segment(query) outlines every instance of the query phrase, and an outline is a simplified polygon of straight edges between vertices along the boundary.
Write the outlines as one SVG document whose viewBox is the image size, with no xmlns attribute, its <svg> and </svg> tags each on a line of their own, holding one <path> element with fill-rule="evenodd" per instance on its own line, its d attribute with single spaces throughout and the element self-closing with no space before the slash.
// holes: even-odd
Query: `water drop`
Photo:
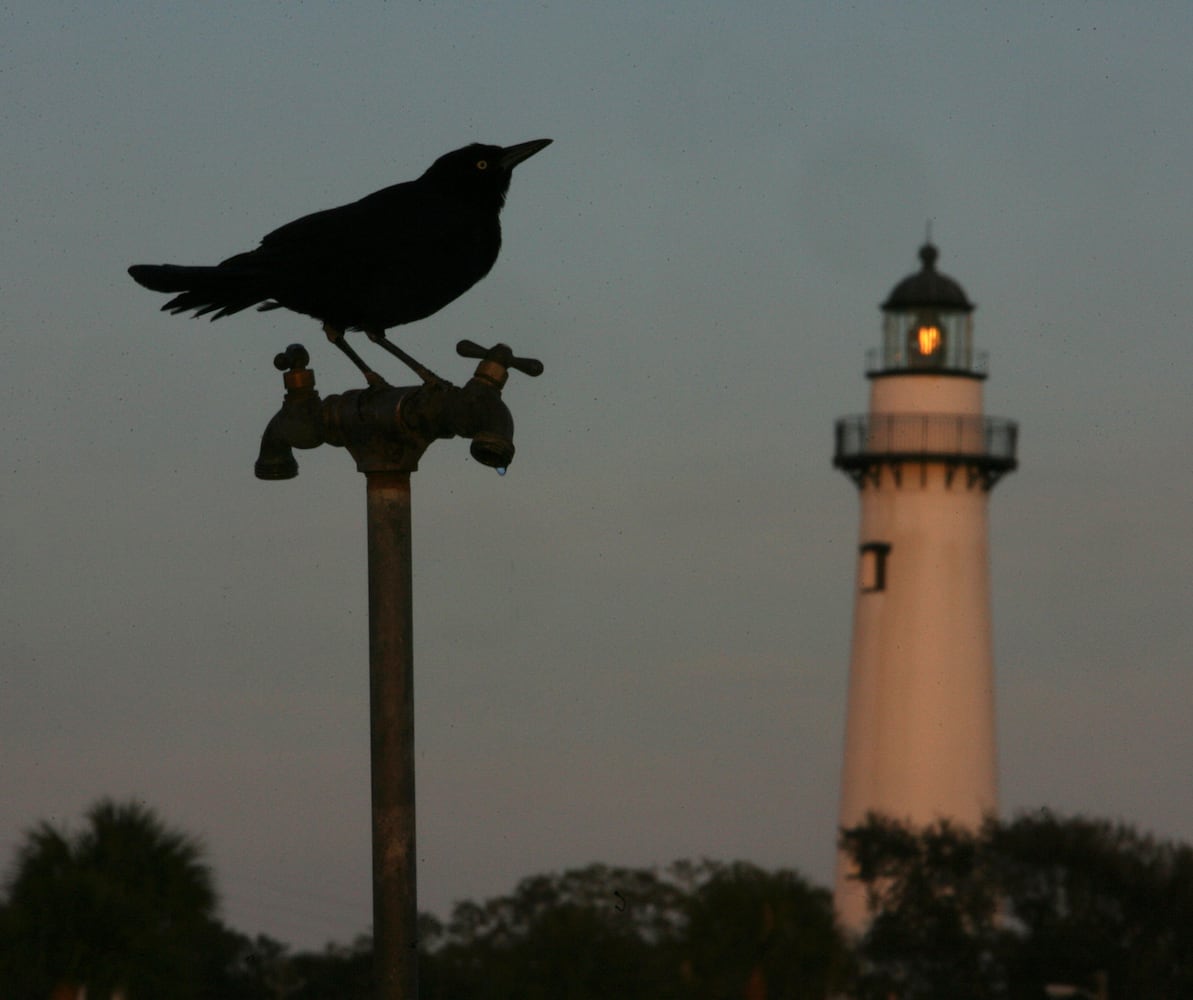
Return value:
<svg viewBox="0 0 1193 1000">
<path fill-rule="evenodd" d="M 499 476 L 503 476 L 507 473 L 507 468 L 502 466 L 503 467 L 497 467 L 496 470 Z"/>
</svg>

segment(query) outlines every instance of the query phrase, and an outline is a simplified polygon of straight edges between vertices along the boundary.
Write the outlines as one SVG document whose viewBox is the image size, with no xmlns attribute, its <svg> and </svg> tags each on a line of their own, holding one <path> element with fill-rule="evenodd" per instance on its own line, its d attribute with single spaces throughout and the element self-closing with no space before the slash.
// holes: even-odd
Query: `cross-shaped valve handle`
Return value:
<svg viewBox="0 0 1193 1000">
<path fill-rule="evenodd" d="M 273 361 L 275 368 L 283 373 L 283 381 L 288 393 L 313 390 L 316 375 L 307 367 L 310 361 L 309 353 L 302 344 L 291 344 L 284 351 L 277 354 Z"/>
<path fill-rule="evenodd" d="M 302 344 L 291 344 L 282 352 L 276 355 L 273 362 L 276 369 L 283 372 L 305 369 L 309 365 L 310 355 Z"/>
<path fill-rule="evenodd" d="M 456 346 L 457 352 L 462 357 L 478 359 L 500 367 L 502 371 L 497 378 L 501 383 L 505 381 L 505 371 L 512 368 L 532 377 L 537 377 L 543 373 L 544 367 L 541 361 L 531 358 L 516 357 L 509 346 L 500 343 L 488 349 L 470 340 L 460 340 Z M 478 366 L 478 374 L 488 365 Z"/>
</svg>

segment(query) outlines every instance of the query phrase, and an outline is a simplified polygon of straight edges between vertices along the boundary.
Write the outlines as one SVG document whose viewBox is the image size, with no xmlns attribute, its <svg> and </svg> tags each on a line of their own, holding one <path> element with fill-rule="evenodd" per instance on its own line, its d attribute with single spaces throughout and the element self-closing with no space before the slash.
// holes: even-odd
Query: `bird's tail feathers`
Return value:
<svg viewBox="0 0 1193 1000">
<path fill-rule="evenodd" d="M 196 317 L 211 314 L 212 320 L 241 311 L 268 298 L 270 294 L 262 290 L 259 276 L 250 272 L 218 266 L 185 266 L 164 264 L 160 265 L 133 265 L 127 271 L 137 283 L 152 291 L 180 293 L 162 305 L 162 310 L 177 314 L 194 309 Z"/>
</svg>

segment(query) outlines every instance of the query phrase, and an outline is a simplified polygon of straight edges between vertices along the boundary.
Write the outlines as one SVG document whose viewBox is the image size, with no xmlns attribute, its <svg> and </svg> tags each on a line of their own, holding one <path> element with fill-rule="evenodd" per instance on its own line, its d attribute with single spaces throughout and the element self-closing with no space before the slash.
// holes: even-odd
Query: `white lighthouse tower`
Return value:
<svg viewBox="0 0 1193 1000">
<path fill-rule="evenodd" d="M 972 828 L 998 808 L 988 558 L 987 501 L 995 482 L 1016 466 L 1016 424 L 986 417 L 983 410 L 984 356 L 973 351 L 972 306 L 960 284 L 936 270 L 937 249 L 929 242 L 920 249 L 921 270 L 897 284 L 881 307 L 884 315 L 882 347 L 868 354 L 869 412 L 836 421 L 834 462 L 859 488 L 861 514 L 844 761 L 839 818 L 841 827 L 857 825 L 870 811 L 922 826 L 944 817 Z M 843 857 L 838 860 L 835 895 L 837 916 L 844 928 L 860 932 L 868 921 L 863 893 Z"/>
</svg>

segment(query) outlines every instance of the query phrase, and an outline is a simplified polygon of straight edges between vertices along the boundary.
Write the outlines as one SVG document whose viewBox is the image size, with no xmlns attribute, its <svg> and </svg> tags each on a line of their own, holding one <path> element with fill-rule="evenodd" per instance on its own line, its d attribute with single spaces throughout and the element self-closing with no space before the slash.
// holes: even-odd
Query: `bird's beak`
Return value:
<svg viewBox="0 0 1193 1000">
<path fill-rule="evenodd" d="M 551 143 L 552 139 L 539 139 L 521 143 L 504 148 L 499 161 L 501 168 L 508 171 L 544 148 Z"/>
</svg>

